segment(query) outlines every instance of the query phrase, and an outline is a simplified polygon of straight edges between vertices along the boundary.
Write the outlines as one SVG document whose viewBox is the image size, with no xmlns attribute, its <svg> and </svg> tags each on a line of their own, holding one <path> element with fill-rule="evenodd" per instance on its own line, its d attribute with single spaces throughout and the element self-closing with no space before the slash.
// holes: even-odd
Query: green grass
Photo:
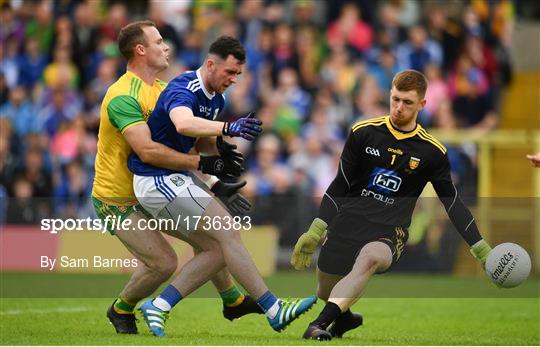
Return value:
<svg viewBox="0 0 540 347">
<path fill-rule="evenodd" d="M 168 339 L 158 339 L 151 336 L 142 320 L 138 324 L 141 333 L 136 336 L 117 336 L 105 317 L 105 312 L 117 290 L 125 280 L 126 276 L 110 276 L 102 281 L 96 276 L 97 283 L 94 287 L 103 287 L 102 283 L 110 283 L 110 294 L 105 298 L 73 298 L 87 283 L 78 278 L 76 283 L 82 283 L 79 289 L 76 284 L 64 298 L 23 298 L 15 295 L 14 279 L 20 279 L 20 286 L 24 286 L 30 278 L 45 276 L 62 288 L 72 280 L 74 275 L 49 274 L 8 274 L 2 273 L 2 297 L 0 305 L 0 340 L 2 345 L 311 345 L 315 344 L 328 345 L 540 345 L 540 302 L 538 298 L 538 281 L 528 281 L 523 285 L 521 297 L 495 297 L 499 295 L 509 295 L 512 291 L 501 292 L 494 288 L 481 286 L 482 280 L 464 280 L 441 276 L 381 276 L 374 279 L 367 288 L 372 297 L 360 300 L 352 310 L 362 312 L 365 318 L 364 326 L 330 342 L 305 341 L 300 338 L 308 323 L 315 318 L 324 305 L 320 302 L 310 311 L 281 333 L 274 332 L 262 316 L 253 315 L 245 317 L 232 323 L 221 317 L 221 300 L 209 297 L 213 290 L 208 286 L 202 289 L 197 298 L 185 299 L 173 311 L 171 319 L 167 325 Z M 414 283 L 434 284 L 435 292 L 444 286 L 475 294 L 468 297 L 458 295 L 451 297 L 400 297 L 382 296 L 379 292 L 393 288 L 405 287 Z M 313 274 L 295 275 L 291 273 L 282 273 L 268 279 L 271 288 L 275 288 L 274 284 L 288 284 L 278 289 L 279 294 L 289 295 L 287 288 L 302 285 L 314 285 Z M 488 298 L 477 297 L 483 292 L 487 294 Z M 33 287 L 35 293 L 40 287 Z"/>
</svg>

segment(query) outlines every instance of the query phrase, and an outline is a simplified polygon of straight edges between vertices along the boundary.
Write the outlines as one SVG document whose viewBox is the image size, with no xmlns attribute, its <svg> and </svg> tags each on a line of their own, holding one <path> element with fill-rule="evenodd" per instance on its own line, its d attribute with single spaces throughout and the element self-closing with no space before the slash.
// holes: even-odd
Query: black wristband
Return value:
<svg viewBox="0 0 540 347">
<path fill-rule="evenodd" d="M 229 130 L 229 122 L 224 122 L 223 128 L 222 130 L 222 134 L 226 136 L 228 136 Z"/>
</svg>

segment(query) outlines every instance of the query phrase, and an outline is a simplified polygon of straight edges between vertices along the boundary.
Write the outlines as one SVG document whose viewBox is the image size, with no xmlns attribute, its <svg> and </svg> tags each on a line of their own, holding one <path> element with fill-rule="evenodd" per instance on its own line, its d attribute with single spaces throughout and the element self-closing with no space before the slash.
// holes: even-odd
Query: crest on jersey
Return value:
<svg viewBox="0 0 540 347">
<path fill-rule="evenodd" d="M 142 115 L 145 121 L 147 121 L 151 114 L 153 110 L 147 109 L 149 110 L 144 111 L 143 109 Z"/>
<path fill-rule="evenodd" d="M 415 157 L 411 157 L 409 162 L 409 166 L 411 170 L 412 170 L 416 169 L 419 165 L 420 161 L 420 159 Z"/>
<path fill-rule="evenodd" d="M 185 182 L 180 176 L 172 176 L 170 179 L 172 183 L 176 185 L 178 187 L 182 186 Z"/>
</svg>

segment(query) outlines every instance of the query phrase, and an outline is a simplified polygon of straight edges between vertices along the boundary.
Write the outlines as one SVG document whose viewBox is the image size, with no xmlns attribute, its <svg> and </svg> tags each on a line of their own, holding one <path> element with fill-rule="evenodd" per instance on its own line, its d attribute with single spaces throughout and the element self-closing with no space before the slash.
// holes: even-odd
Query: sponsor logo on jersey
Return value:
<svg viewBox="0 0 540 347">
<path fill-rule="evenodd" d="M 177 186 L 178 187 L 182 186 L 185 182 L 180 176 L 174 176 L 170 177 L 171 182 Z"/>
<path fill-rule="evenodd" d="M 201 105 L 199 107 L 200 114 L 201 113 L 202 115 L 203 113 L 206 118 L 209 118 L 211 113 L 212 109 L 211 107 L 208 107 Z"/>
<path fill-rule="evenodd" d="M 378 149 L 370 147 L 366 147 L 365 152 L 368 154 L 379 157 L 380 155 L 380 153 Z"/>
<path fill-rule="evenodd" d="M 400 149 L 388 148 L 388 152 L 394 153 L 399 155 L 403 155 L 403 151 Z"/>
<path fill-rule="evenodd" d="M 411 170 L 412 170 L 416 169 L 419 165 L 420 161 L 420 159 L 415 157 L 411 157 L 409 162 L 409 166 Z"/>
<path fill-rule="evenodd" d="M 384 203 L 387 205 L 391 205 L 394 203 L 394 199 L 379 193 L 377 193 L 371 190 L 366 189 L 362 189 L 361 196 L 366 197 L 370 197 L 374 198 L 374 199 Z"/>
<path fill-rule="evenodd" d="M 394 193 L 398 191 L 401 185 L 402 181 L 397 172 L 381 168 L 375 168 L 372 173 L 370 179 L 368 186 L 368 188 L 376 191 L 382 193 Z"/>
</svg>

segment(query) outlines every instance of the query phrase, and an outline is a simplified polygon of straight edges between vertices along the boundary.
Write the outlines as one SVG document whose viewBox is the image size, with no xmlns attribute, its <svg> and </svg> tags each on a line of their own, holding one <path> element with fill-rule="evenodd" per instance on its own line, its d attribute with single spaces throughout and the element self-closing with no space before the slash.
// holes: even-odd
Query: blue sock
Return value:
<svg viewBox="0 0 540 347">
<path fill-rule="evenodd" d="M 153 305 L 165 311 L 169 311 L 173 307 L 183 298 L 180 292 L 172 285 L 168 285 L 160 295 L 155 299 L 153 301 Z"/>
<path fill-rule="evenodd" d="M 265 294 L 264 294 L 257 300 L 257 304 L 259 305 L 264 312 L 267 312 L 278 300 L 276 296 L 274 296 L 272 292 L 268 290 Z"/>
</svg>

